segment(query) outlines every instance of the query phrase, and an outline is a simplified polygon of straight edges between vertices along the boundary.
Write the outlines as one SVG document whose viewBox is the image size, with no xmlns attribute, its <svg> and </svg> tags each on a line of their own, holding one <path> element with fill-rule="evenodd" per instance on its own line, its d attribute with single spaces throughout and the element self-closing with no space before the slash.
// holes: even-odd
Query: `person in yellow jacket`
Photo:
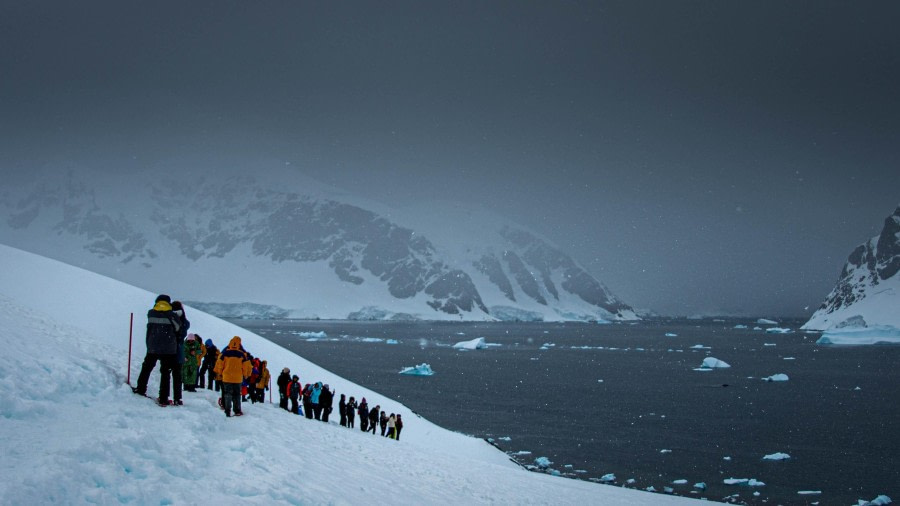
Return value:
<svg viewBox="0 0 900 506">
<path fill-rule="evenodd" d="M 255 391 L 256 395 L 251 397 L 252 402 L 265 402 L 265 391 L 269 389 L 270 374 L 267 368 L 267 361 L 263 360 L 260 364 L 259 378 L 255 386 Z"/>
<path fill-rule="evenodd" d="M 241 383 L 251 375 L 252 367 L 248 355 L 241 345 L 241 340 L 239 336 L 233 336 L 227 347 L 220 355 L 214 370 L 216 374 L 221 376 L 223 395 L 223 406 L 227 417 L 232 417 L 232 406 L 236 417 L 243 414 L 241 408 Z"/>
</svg>

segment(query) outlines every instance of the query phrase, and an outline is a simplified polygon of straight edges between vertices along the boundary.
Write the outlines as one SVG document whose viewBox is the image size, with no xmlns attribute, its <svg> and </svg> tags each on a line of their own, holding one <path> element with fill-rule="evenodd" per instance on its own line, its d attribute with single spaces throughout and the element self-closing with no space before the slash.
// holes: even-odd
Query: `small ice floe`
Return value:
<svg viewBox="0 0 900 506">
<path fill-rule="evenodd" d="M 861 391 L 862 389 L 858 386 L 853 389 L 855 391 Z"/>
<path fill-rule="evenodd" d="M 585 474 L 589 471 L 582 469 L 577 469 L 573 471 L 578 474 Z"/>
<path fill-rule="evenodd" d="M 597 379 L 598 383 L 602 383 L 605 381 L 602 379 L 598 379 L 598 381 Z"/>
<path fill-rule="evenodd" d="M 752 487 L 758 487 L 765 486 L 765 483 L 755 479 L 751 478 L 750 479 L 744 478 L 731 478 L 723 480 L 723 483 L 727 485 L 744 485 Z"/>
<path fill-rule="evenodd" d="M 678 337 L 678 334 L 669 332 L 667 332 L 666 334 L 665 332 L 665 337 Z"/>
<path fill-rule="evenodd" d="M 711 347 L 702 345 L 703 344 L 696 344 L 698 345 L 691 346 L 690 349 L 695 349 L 699 350 L 704 349 L 711 349 Z"/>
<path fill-rule="evenodd" d="M 396 345 L 400 342 L 394 339 L 389 339 L 385 341 L 385 344 L 392 345 Z"/>
<path fill-rule="evenodd" d="M 789 328 L 774 327 L 766 329 L 766 333 L 779 334 L 788 334 L 794 332 Z"/>
<path fill-rule="evenodd" d="M 764 381 L 771 382 L 781 382 L 788 381 L 789 377 L 785 374 L 781 373 L 766 377 L 761 379 Z"/>
<path fill-rule="evenodd" d="M 795 357 L 784 357 L 783 360 L 796 360 Z"/>
<path fill-rule="evenodd" d="M 731 367 L 728 363 L 713 357 L 706 357 L 703 361 L 699 368 L 693 369 L 696 371 L 707 371 L 712 370 L 718 368 L 727 368 Z"/>
<path fill-rule="evenodd" d="M 778 345 L 775 343 L 764 343 L 764 346 L 767 347 L 773 347 Z"/>
<path fill-rule="evenodd" d="M 626 480 L 626 484 L 631 485 L 632 485 L 637 482 L 636 481 L 634 478 L 629 478 L 631 479 Z"/>
<path fill-rule="evenodd" d="M 866 501 L 861 499 L 858 502 L 857 506 L 881 506 L 891 504 L 892 500 L 888 496 L 884 495 L 880 495 L 870 501 Z"/>
<path fill-rule="evenodd" d="M 549 466 L 553 464 L 552 463 L 547 457 L 539 457 L 534 460 L 534 462 L 539 468 L 544 469 L 549 468 Z"/>
<path fill-rule="evenodd" d="M 789 454 L 781 452 L 776 452 L 776 453 L 765 455 L 762 460 L 778 461 L 790 459 L 791 457 Z"/>
<path fill-rule="evenodd" d="M 407 375 L 422 376 L 429 376 L 434 375 L 434 371 L 431 368 L 429 364 L 425 363 L 419 365 L 411 367 L 407 367 L 401 370 L 399 374 Z"/>
<path fill-rule="evenodd" d="M 317 338 L 321 339 L 327 337 L 327 335 L 324 331 L 320 331 L 318 332 L 300 332 L 295 334 L 299 336 L 307 338 Z"/>
<path fill-rule="evenodd" d="M 460 335 L 462 336 L 466 334 L 463 332 L 456 332 L 456 335 Z"/>
<path fill-rule="evenodd" d="M 821 495 L 823 491 L 819 490 L 805 490 L 801 491 L 797 491 L 798 495 L 808 496 L 811 495 Z"/>
<path fill-rule="evenodd" d="M 468 341 L 459 342 L 453 345 L 453 348 L 463 350 L 472 350 L 485 349 L 487 345 L 484 337 L 479 337 L 472 340 Z"/>
<path fill-rule="evenodd" d="M 498 438 L 498 440 L 507 442 L 511 441 L 511 438 L 507 436 L 502 437 Z"/>
<path fill-rule="evenodd" d="M 678 480 L 673 480 L 672 484 L 677 485 L 684 485 L 688 483 L 688 480 L 684 479 L 676 479 Z"/>
<path fill-rule="evenodd" d="M 663 449 L 659 451 L 661 454 L 672 453 L 672 450 L 670 449 Z"/>
<path fill-rule="evenodd" d="M 725 456 L 724 458 L 723 456 L 723 460 L 727 461 L 731 461 L 733 459 L 729 456 Z"/>
<path fill-rule="evenodd" d="M 739 324 L 734 326 L 734 329 L 747 329 L 748 327 L 747 325 Z"/>
<path fill-rule="evenodd" d="M 511 454 L 513 455 L 522 456 L 526 455 L 530 455 L 533 453 L 530 451 L 522 450 Z"/>
<path fill-rule="evenodd" d="M 565 466 L 564 464 L 564 468 L 568 469 L 572 469 L 574 466 L 570 464 L 566 464 Z"/>
<path fill-rule="evenodd" d="M 614 482 L 616 481 L 616 477 L 614 474 L 610 473 L 602 476 L 600 479 L 601 482 L 608 483 Z"/>
<path fill-rule="evenodd" d="M 538 349 L 543 350 L 548 350 L 551 348 L 557 346 L 553 343 L 545 343 Z"/>
<path fill-rule="evenodd" d="M 755 322 L 759 325 L 777 325 L 778 322 L 773 320 L 761 318 Z"/>
<path fill-rule="evenodd" d="M 698 482 L 693 485 L 693 488 L 700 490 L 706 490 L 707 488 L 707 484 L 704 482 Z"/>
<path fill-rule="evenodd" d="M 759 331 L 764 330 L 760 327 L 757 326 L 752 329 L 752 330 L 757 331 Z"/>
<path fill-rule="evenodd" d="M 380 338 L 369 337 L 365 337 L 360 339 L 360 342 L 367 343 L 379 343 L 384 342 L 384 339 Z"/>
<path fill-rule="evenodd" d="M 664 486 L 663 491 L 663 492 L 667 494 L 671 494 L 674 493 L 674 488 L 666 486 Z"/>
<path fill-rule="evenodd" d="M 657 490 L 652 485 L 647 487 L 644 490 L 648 492 L 656 492 Z"/>
</svg>

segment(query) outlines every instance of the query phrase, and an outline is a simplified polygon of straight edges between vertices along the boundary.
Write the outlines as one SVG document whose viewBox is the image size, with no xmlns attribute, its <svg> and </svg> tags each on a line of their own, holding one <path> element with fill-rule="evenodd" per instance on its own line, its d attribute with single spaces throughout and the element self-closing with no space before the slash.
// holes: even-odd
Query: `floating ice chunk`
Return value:
<svg viewBox="0 0 900 506">
<path fill-rule="evenodd" d="M 892 500 L 888 496 L 884 495 L 880 495 L 874 499 L 870 501 L 861 500 L 863 499 L 858 500 L 858 506 L 881 506 L 886 505 L 892 503 Z"/>
<path fill-rule="evenodd" d="M 789 328 L 774 327 L 766 329 L 766 333 L 785 334 L 793 333 L 793 331 Z"/>
<path fill-rule="evenodd" d="M 672 453 L 672 450 L 670 449 L 663 449 L 659 451 L 661 454 Z"/>
<path fill-rule="evenodd" d="M 607 483 L 613 482 L 616 481 L 616 477 L 614 474 L 610 473 L 606 474 L 600 478 L 600 481 Z"/>
<path fill-rule="evenodd" d="M 523 450 L 513 453 L 513 455 L 517 455 L 522 456 L 526 455 L 530 455 L 533 453 L 530 451 Z"/>
<path fill-rule="evenodd" d="M 656 489 L 652 485 L 645 488 L 645 491 L 650 492 L 656 492 Z"/>
<path fill-rule="evenodd" d="M 534 460 L 534 461 L 536 465 L 540 468 L 545 469 L 549 467 L 553 463 L 546 457 L 539 457 Z"/>
<path fill-rule="evenodd" d="M 666 486 L 664 486 L 663 492 L 669 494 L 675 493 L 674 492 L 674 488 Z"/>
<path fill-rule="evenodd" d="M 317 332 L 300 332 L 295 335 L 297 335 L 301 337 L 312 338 L 323 338 L 327 337 L 327 335 L 324 331 L 321 331 Z"/>
<path fill-rule="evenodd" d="M 707 489 L 707 484 L 704 482 L 698 482 L 693 485 L 693 488 L 695 488 L 699 490 L 703 490 Z"/>
<path fill-rule="evenodd" d="M 766 455 L 763 458 L 763 460 L 768 460 L 777 461 L 789 459 L 792 457 L 788 454 L 780 452 L 777 452 L 772 454 Z"/>
<path fill-rule="evenodd" d="M 795 357 L 784 357 L 783 360 L 796 360 Z"/>
<path fill-rule="evenodd" d="M 724 458 L 723 456 L 723 460 L 727 461 L 731 461 L 733 459 L 729 456 L 725 456 Z"/>
<path fill-rule="evenodd" d="M 701 344 L 698 344 L 691 347 L 689 348 L 692 349 L 711 349 L 711 347 L 705 346 Z"/>
<path fill-rule="evenodd" d="M 484 337 L 479 337 L 469 341 L 458 342 L 452 346 L 456 349 L 470 350 L 485 349 L 487 345 Z"/>
<path fill-rule="evenodd" d="M 781 382 L 788 381 L 789 377 L 785 374 L 781 373 L 766 377 L 761 379 L 764 381 L 771 382 Z"/>
<path fill-rule="evenodd" d="M 810 490 L 807 490 L 803 491 L 797 491 L 798 495 L 819 495 L 823 494 L 821 490 L 814 491 Z"/>
<path fill-rule="evenodd" d="M 678 334 L 669 332 L 667 332 L 666 334 L 665 332 L 665 337 L 678 337 Z"/>
<path fill-rule="evenodd" d="M 815 343 L 821 345 L 863 345 L 886 344 L 900 344 L 900 329 L 894 327 L 884 326 L 875 326 L 867 328 L 847 328 L 836 330 L 827 330 Z"/>
<path fill-rule="evenodd" d="M 858 391 L 863 390 L 858 386 L 854 388 L 854 391 Z"/>
<path fill-rule="evenodd" d="M 739 324 L 734 326 L 734 329 L 747 329 L 748 327 L 747 325 Z"/>
<path fill-rule="evenodd" d="M 507 436 L 498 438 L 499 440 L 507 442 L 511 441 L 511 438 Z"/>
<path fill-rule="evenodd" d="M 671 482 L 675 485 L 683 485 L 688 483 L 688 480 L 684 479 L 678 479 Z"/>
<path fill-rule="evenodd" d="M 434 375 L 434 371 L 431 369 L 430 364 L 424 363 L 419 365 L 411 367 L 407 367 L 401 370 L 398 374 L 421 376 L 429 376 Z"/>
<path fill-rule="evenodd" d="M 755 487 L 765 486 L 765 483 L 755 479 L 751 478 L 750 479 L 744 478 L 731 478 L 723 480 L 723 483 L 727 485 L 744 485 L 748 486 Z"/>
<path fill-rule="evenodd" d="M 626 481 L 626 484 L 633 484 L 637 481 L 633 478 L 631 478 Z"/>
<path fill-rule="evenodd" d="M 399 341 L 398 341 L 394 339 L 389 339 L 385 341 L 385 344 L 394 345 L 399 344 Z"/>
<path fill-rule="evenodd" d="M 707 368 L 711 369 L 718 368 L 727 368 L 732 367 L 728 363 L 713 357 L 706 357 L 703 361 L 700 367 L 703 368 Z"/>
<path fill-rule="evenodd" d="M 360 339 L 360 342 L 369 343 L 377 343 L 384 342 L 384 339 L 380 338 L 369 337 L 365 337 Z"/>
<path fill-rule="evenodd" d="M 757 324 L 762 325 L 775 325 L 779 322 L 773 320 L 761 318 L 756 321 Z"/>
<path fill-rule="evenodd" d="M 764 330 L 760 327 L 757 326 L 752 329 L 755 331 L 759 331 Z"/>
<path fill-rule="evenodd" d="M 764 343 L 764 346 L 769 347 L 773 347 L 777 345 L 776 343 Z"/>
</svg>

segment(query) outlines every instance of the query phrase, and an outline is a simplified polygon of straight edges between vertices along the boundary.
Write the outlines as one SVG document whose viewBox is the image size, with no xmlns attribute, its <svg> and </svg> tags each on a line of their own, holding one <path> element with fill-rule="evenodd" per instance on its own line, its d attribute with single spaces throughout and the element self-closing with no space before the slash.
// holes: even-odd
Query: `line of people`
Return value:
<svg viewBox="0 0 900 506">
<path fill-rule="evenodd" d="M 160 387 L 157 402 L 160 406 L 183 405 L 182 391 L 195 392 L 198 387 L 223 392 L 219 402 L 227 417 L 243 415 L 242 404 L 249 397 L 251 403 L 264 402 L 270 379 L 267 361 L 254 357 L 244 349 L 239 336 L 234 336 L 225 349 L 219 351 L 210 338 L 205 341 L 197 334 L 187 332 L 190 327 L 182 302 L 174 301 L 167 295 L 161 293 L 148 313 L 146 340 L 147 350 L 134 392 L 145 397 L 150 375 L 158 362 L 160 366 Z M 297 375 L 291 375 L 289 368 L 285 367 L 277 380 L 280 407 L 292 413 L 328 423 L 332 411 L 335 391 L 321 382 L 302 384 Z M 356 415 L 360 417 L 360 430 L 375 434 L 379 426 L 381 436 L 399 440 L 403 425 L 401 414 L 387 414 L 377 405 L 370 410 L 364 397 L 358 404 L 353 396 L 348 399 L 342 393 L 338 404 L 341 426 L 354 428 Z M 169 402 L 170 383 L 172 388 L 172 403 Z"/>
</svg>

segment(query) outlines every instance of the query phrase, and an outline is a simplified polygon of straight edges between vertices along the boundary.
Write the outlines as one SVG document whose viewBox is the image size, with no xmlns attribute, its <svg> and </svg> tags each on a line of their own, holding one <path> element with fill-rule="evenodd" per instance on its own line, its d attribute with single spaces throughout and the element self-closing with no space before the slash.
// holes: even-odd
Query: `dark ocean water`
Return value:
<svg viewBox="0 0 900 506">
<path fill-rule="evenodd" d="M 637 324 L 369 322 L 237 320 L 233 321 L 346 378 L 397 400 L 435 423 L 452 430 L 492 440 L 522 464 L 533 464 L 536 457 L 547 457 L 562 475 L 595 481 L 612 472 L 616 484 L 643 489 L 672 487 L 674 494 L 756 504 L 851 504 L 883 494 L 900 499 L 900 346 L 826 347 L 814 345 L 819 334 L 769 334 L 753 330 L 753 321 L 650 321 Z M 480 337 L 499 345 L 476 351 L 458 351 L 452 344 Z M 436 375 L 421 378 L 397 374 L 402 368 L 424 363 L 430 364 Z M 708 372 L 694 371 L 708 355 L 727 362 L 732 367 Z M 728 478 L 752 478 L 765 483 L 761 488 L 723 484 Z M 791 455 L 787 461 L 763 461 L 764 456 L 780 452 Z M 760 378 L 787 373 L 789 382 L 766 382 Z M 327 339 L 309 340 L 299 332 L 326 332 Z M 394 339 L 399 343 L 367 342 L 364 338 Z M 803 322 L 781 322 L 781 326 L 797 329 Z M 692 487 L 700 481 L 709 486 L 702 492 Z M 821 495 L 799 495 L 798 491 L 821 491 Z M 711 349 L 691 349 L 700 344 Z"/>
</svg>

